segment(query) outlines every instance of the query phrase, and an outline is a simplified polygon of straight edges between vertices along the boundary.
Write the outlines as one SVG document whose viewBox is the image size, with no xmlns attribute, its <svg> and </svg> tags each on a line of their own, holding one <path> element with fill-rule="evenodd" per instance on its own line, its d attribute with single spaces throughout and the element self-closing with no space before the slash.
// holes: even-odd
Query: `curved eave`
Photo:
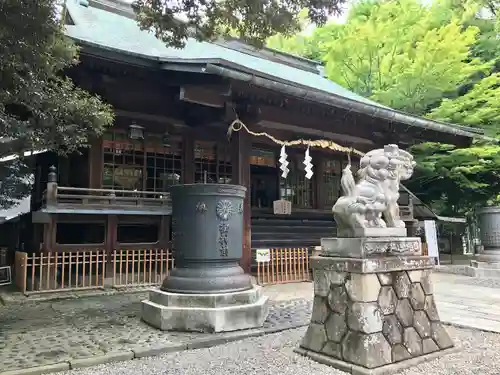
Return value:
<svg viewBox="0 0 500 375">
<path fill-rule="evenodd" d="M 498 140 L 465 130 L 461 127 L 455 126 L 441 122 L 411 115 L 397 110 L 361 102 L 329 93 L 297 87 L 289 83 L 275 81 L 268 78 L 261 77 L 253 73 L 248 73 L 218 65 L 212 64 L 207 64 L 206 72 L 219 75 L 232 79 L 247 82 L 254 85 L 280 92 L 306 100 L 331 106 L 343 108 L 358 113 L 367 115 L 402 126 L 400 131 L 406 131 L 408 126 L 433 131 L 467 139 L 467 143 L 471 143 L 473 138 L 480 138 L 484 139 L 498 141 Z"/>
</svg>

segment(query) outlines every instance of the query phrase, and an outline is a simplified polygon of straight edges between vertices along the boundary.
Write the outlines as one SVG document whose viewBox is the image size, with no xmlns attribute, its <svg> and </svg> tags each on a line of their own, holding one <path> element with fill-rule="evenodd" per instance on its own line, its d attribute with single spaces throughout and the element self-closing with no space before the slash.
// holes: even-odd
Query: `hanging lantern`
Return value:
<svg viewBox="0 0 500 375">
<path fill-rule="evenodd" d="M 144 139 L 144 136 L 143 127 L 135 124 L 133 124 L 129 126 L 129 138 L 135 140 L 140 139 Z"/>
<path fill-rule="evenodd" d="M 171 140 L 170 133 L 167 131 L 163 134 L 162 141 L 163 146 L 168 148 L 171 147 Z"/>
<path fill-rule="evenodd" d="M 305 172 L 306 172 L 305 176 L 307 179 L 311 179 L 313 175 L 313 170 L 312 172 L 313 164 L 311 163 L 312 159 L 310 155 L 309 148 L 310 147 L 308 147 L 305 153 L 305 157 L 303 163 L 305 167 Z"/>
</svg>

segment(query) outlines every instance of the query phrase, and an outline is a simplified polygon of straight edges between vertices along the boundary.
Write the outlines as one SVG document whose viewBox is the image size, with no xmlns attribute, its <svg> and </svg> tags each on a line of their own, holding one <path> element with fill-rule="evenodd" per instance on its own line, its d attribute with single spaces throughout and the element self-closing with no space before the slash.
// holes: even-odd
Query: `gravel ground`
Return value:
<svg viewBox="0 0 500 375">
<path fill-rule="evenodd" d="M 295 375 L 341 375 L 345 373 L 309 360 L 294 353 L 293 350 L 304 334 L 306 328 L 301 328 L 206 349 L 202 349 L 169 354 L 158 357 L 130 361 L 59 373 L 59 375 L 130 375 L 148 374 L 211 375 L 268 375 L 272 374 Z M 458 353 L 445 356 L 404 371 L 400 375 L 500 375 L 500 335 L 471 330 L 448 327 L 450 335 L 462 350 Z"/>
</svg>

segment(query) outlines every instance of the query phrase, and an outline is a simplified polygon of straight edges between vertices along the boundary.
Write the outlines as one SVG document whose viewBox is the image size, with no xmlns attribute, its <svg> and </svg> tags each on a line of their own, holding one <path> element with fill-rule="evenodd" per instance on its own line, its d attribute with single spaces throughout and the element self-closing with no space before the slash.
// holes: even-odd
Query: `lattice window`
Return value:
<svg viewBox="0 0 500 375">
<path fill-rule="evenodd" d="M 181 181 L 183 167 L 182 158 L 182 141 L 178 139 L 173 138 L 169 140 L 168 145 L 164 145 L 163 138 L 160 136 L 147 135 L 146 140 L 146 173 L 147 177 L 146 188 L 148 191 L 163 192 L 167 191 L 169 186 L 179 184 Z"/>
<path fill-rule="evenodd" d="M 169 145 L 165 146 L 161 136 L 147 135 L 144 140 L 130 140 L 126 132 L 113 131 L 105 134 L 103 143 L 104 151 L 103 182 L 103 188 L 122 190 L 145 190 L 162 192 L 167 190 L 168 186 L 181 182 L 182 162 L 182 142 L 177 138 L 169 139 Z"/>
<path fill-rule="evenodd" d="M 334 204 L 340 195 L 341 162 L 337 160 L 327 160 L 323 159 L 323 181 L 325 192 L 325 201 L 323 202 L 325 206 L 330 206 Z"/>
<path fill-rule="evenodd" d="M 142 141 L 128 139 L 127 133 L 115 131 L 105 134 L 103 148 L 104 146 L 103 188 L 122 190 L 143 190 L 144 147 Z"/>
<path fill-rule="evenodd" d="M 195 144 L 195 183 L 231 183 L 232 173 L 231 157 L 229 147 L 214 142 L 196 141 Z"/>
<path fill-rule="evenodd" d="M 298 155 L 295 158 L 292 154 L 289 166 L 290 171 L 286 179 L 280 178 L 280 199 L 283 199 L 291 201 L 293 205 L 298 208 L 314 208 L 314 198 L 315 198 L 313 181 L 315 177 L 310 180 L 305 178 L 305 174 L 302 156 Z"/>
</svg>

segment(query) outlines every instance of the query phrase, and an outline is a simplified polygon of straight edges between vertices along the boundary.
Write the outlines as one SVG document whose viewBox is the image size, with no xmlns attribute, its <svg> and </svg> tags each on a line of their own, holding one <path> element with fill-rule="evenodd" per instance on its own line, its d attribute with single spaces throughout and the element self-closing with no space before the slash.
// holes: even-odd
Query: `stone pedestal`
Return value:
<svg viewBox="0 0 500 375">
<path fill-rule="evenodd" d="M 161 330 L 189 331 L 206 332 L 211 333 L 238 330 L 259 327 L 263 325 L 268 313 L 268 298 L 262 295 L 261 286 L 253 286 L 252 289 L 240 292 L 213 294 L 183 294 L 166 292 L 161 290 L 154 290 L 150 292 L 149 300 L 143 301 L 142 308 L 142 319 L 150 325 Z"/>
<path fill-rule="evenodd" d="M 481 243 L 485 249 L 478 255 L 478 261 L 485 263 L 500 263 L 500 207 L 485 207 L 477 211 L 479 223 Z"/>
<path fill-rule="evenodd" d="M 500 207 L 486 207 L 479 210 L 477 213 L 479 221 L 481 244 L 482 244 L 482 249 L 477 255 L 475 260 L 471 261 L 470 266 L 465 268 L 465 273 L 470 276 L 474 277 L 491 278 L 500 278 Z"/>
<path fill-rule="evenodd" d="M 297 352 L 318 361 L 350 373 L 363 374 L 390 374 L 451 351 L 454 345 L 440 321 L 432 290 L 431 273 L 434 263 L 432 258 L 421 256 L 420 238 L 375 237 L 371 238 L 336 238 L 322 239 L 323 252 L 320 256 L 312 257 L 311 261 L 314 277 L 314 301 L 311 322 Z"/>
<path fill-rule="evenodd" d="M 172 201 L 172 229 L 173 247 L 176 267 L 163 282 L 160 290 L 151 291 L 149 299 L 142 302 L 142 319 L 149 324 L 161 330 L 216 332 L 253 328 L 262 326 L 268 313 L 267 298 L 262 296 L 260 287 L 253 286 L 250 275 L 245 274 L 239 264 L 243 249 L 243 207 L 246 189 L 242 186 L 219 184 L 188 184 L 173 186 L 170 190 Z"/>
</svg>

